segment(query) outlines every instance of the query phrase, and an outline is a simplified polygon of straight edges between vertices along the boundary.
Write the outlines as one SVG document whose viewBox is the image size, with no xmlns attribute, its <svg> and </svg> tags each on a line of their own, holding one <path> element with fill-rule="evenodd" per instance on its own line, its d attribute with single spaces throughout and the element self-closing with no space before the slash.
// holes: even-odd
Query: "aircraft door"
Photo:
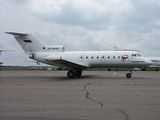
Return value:
<svg viewBox="0 0 160 120">
<path fill-rule="evenodd" d="M 101 57 L 101 61 L 103 64 L 106 60 L 106 58 L 103 54 Z"/>
<path fill-rule="evenodd" d="M 80 56 L 79 60 L 80 60 L 82 63 L 84 59 L 83 56 Z"/>
</svg>

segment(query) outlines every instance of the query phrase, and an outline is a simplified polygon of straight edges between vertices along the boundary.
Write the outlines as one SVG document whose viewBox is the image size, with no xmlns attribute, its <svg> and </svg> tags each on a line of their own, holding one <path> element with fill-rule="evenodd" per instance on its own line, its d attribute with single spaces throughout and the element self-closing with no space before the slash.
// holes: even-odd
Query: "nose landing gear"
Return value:
<svg viewBox="0 0 160 120">
<path fill-rule="evenodd" d="M 128 72 L 126 75 L 127 78 L 131 78 L 132 72 L 132 71 L 131 69 L 129 74 Z"/>
</svg>

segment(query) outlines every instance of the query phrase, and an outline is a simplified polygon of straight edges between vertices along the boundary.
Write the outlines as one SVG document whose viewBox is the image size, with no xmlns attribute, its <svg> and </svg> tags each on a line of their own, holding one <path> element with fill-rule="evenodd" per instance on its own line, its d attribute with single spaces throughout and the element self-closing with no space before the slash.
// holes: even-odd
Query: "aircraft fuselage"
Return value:
<svg viewBox="0 0 160 120">
<path fill-rule="evenodd" d="M 40 52 L 34 53 L 34 57 L 33 59 L 38 61 L 41 62 L 52 65 L 56 65 L 50 60 L 58 59 L 60 60 L 62 59 L 68 61 L 73 62 L 80 65 L 85 66 L 88 68 L 129 68 L 140 67 L 144 67 L 148 66 L 151 62 L 143 57 L 139 56 L 133 56 L 133 54 L 137 55 L 137 53 L 132 51 L 77 51 L 71 52 L 73 51 L 70 51 L 66 52 L 50 52 L 52 53 L 44 52 Z M 67 65 L 66 68 L 68 68 Z M 64 67 L 63 65 L 62 67 Z"/>
</svg>

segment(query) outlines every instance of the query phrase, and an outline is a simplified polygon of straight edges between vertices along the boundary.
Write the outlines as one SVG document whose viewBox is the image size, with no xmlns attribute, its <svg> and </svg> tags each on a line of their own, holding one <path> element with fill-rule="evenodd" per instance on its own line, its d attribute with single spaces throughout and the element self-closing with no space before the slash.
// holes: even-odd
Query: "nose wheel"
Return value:
<svg viewBox="0 0 160 120">
<path fill-rule="evenodd" d="M 131 69 L 129 74 L 128 72 L 126 75 L 127 78 L 131 78 L 132 72 L 132 71 Z"/>
</svg>

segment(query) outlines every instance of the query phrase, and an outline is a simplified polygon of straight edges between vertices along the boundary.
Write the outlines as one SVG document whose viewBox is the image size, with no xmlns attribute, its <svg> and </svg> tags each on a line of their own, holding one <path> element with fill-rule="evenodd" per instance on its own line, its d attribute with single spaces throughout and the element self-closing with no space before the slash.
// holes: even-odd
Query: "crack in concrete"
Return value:
<svg viewBox="0 0 160 120">
<path fill-rule="evenodd" d="M 84 85 L 84 89 L 82 89 L 86 92 L 85 97 L 86 95 L 86 99 L 88 99 L 100 105 L 103 110 L 103 107 L 105 107 L 113 110 L 121 113 L 124 115 L 125 115 L 126 119 L 126 120 L 130 120 L 131 118 L 129 115 L 122 110 L 120 109 L 113 108 L 103 104 L 101 101 L 97 100 L 95 100 L 88 95 L 90 94 L 88 90 L 87 92 L 87 85 L 94 85 L 92 84 L 97 85 L 93 82 L 91 83 L 86 83 L 88 84 Z"/>
<path fill-rule="evenodd" d="M 92 101 L 101 105 L 101 109 L 104 105 L 100 102 L 102 101 L 95 100 L 90 97 L 89 96 L 89 91 L 86 90 L 86 86 L 89 85 L 95 84 L 93 83 L 95 82 L 91 83 L 87 83 L 87 85 L 84 85 L 84 89 L 82 90 L 86 91 L 86 95 L 85 93 L 86 97 L 86 99 L 88 99 Z"/>
</svg>

